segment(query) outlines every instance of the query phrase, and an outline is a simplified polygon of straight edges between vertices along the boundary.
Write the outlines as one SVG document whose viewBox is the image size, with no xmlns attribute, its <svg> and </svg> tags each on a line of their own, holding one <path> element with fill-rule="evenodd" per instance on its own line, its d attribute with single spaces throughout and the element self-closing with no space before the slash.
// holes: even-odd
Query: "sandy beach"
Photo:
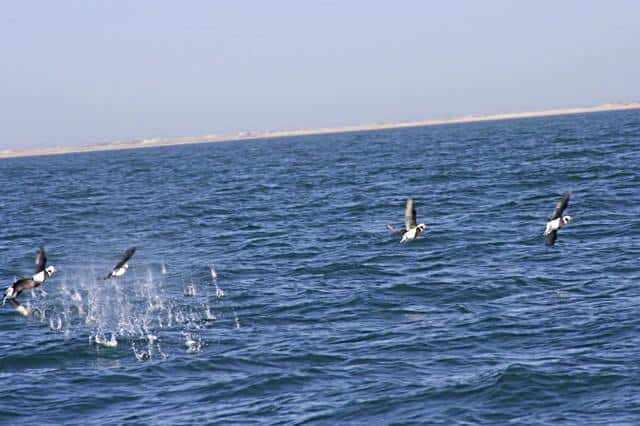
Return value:
<svg viewBox="0 0 640 426">
<path fill-rule="evenodd" d="M 214 134 L 176 138 L 160 138 L 138 139 L 99 144 L 19 150 L 0 150 L 0 159 L 7 158 L 66 154 L 73 153 L 130 149 L 216 142 L 283 137 L 314 135 L 413 127 L 501 120 L 517 119 L 538 117 L 611 111 L 635 109 L 640 109 L 640 102 L 603 104 L 597 106 L 560 109 L 552 109 L 536 111 L 513 113 L 469 115 L 460 117 L 409 121 L 378 123 L 329 128 L 284 130 L 272 131 L 251 131 L 219 135 Z"/>
</svg>

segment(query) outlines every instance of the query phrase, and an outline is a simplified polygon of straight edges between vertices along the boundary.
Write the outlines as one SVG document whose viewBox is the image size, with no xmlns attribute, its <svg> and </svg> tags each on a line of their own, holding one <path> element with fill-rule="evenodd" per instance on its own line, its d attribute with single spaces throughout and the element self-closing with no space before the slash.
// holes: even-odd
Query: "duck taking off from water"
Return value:
<svg viewBox="0 0 640 426">
<path fill-rule="evenodd" d="M 56 272 L 55 266 L 46 266 L 47 261 L 46 252 L 42 246 L 37 253 L 35 261 L 36 266 L 34 275 L 30 277 L 21 278 L 14 282 L 11 286 L 6 289 L 2 304 L 4 305 L 7 301 L 21 314 L 25 316 L 29 315 L 29 310 L 20 304 L 17 298 L 23 290 L 36 288 L 43 283 Z"/>
<path fill-rule="evenodd" d="M 136 251 L 136 247 L 131 247 L 125 251 L 120 261 L 116 264 L 112 270 L 104 279 L 105 280 L 109 279 L 113 277 L 119 277 L 125 274 L 128 268 L 128 262 L 132 257 Z"/>
<path fill-rule="evenodd" d="M 419 234 L 425 230 L 427 226 L 423 223 L 417 224 L 416 216 L 416 212 L 414 206 L 414 202 L 412 198 L 408 198 L 406 203 L 405 210 L 405 230 L 398 229 L 392 225 L 387 225 L 387 228 L 392 232 L 398 233 L 402 233 L 402 237 L 400 242 L 403 243 L 417 238 Z"/>
<path fill-rule="evenodd" d="M 553 213 L 546 224 L 544 234 L 546 238 L 546 245 L 554 245 L 557 238 L 557 231 L 569 223 L 572 219 L 572 217 L 568 215 L 562 216 L 562 214 L 568 205 L 571 194 L 570 192 L 566 192 L 557 204 Z"/>
</svg>

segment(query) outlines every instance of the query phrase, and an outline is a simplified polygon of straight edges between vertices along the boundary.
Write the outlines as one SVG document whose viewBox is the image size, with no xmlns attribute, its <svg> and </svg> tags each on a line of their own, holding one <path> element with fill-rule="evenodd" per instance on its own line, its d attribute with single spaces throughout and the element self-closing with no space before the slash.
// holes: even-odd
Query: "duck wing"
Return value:
<svg viewBox="0 0 640 426">
<path fill-rule="evenodd" d="M 414 202 L 412 198 L 408 198 L 406 203 L 405 210 L 405 226 L 406 230 L 417 227 L 416 218 L 416 212 L 414 206 Z"/>
<path fill-rule="evenodd" d="M 46 268 L 46 264 L 47 260 L 46 253 L 43 247 L 41 247 L 38 251 L 36 255 L 35 262 L 36 267 L 35 269 L 35 273 L 37 274 L 41 272 Z"/>
<path fill-rule="evenodd" d="M 135 254 L 136 248 L 137 247 L 131 247 L 125 251 L 121 259 L 115 266 L 113 269 L 116 270 L 120 268 L 129 261 L 134 254 Z"/>
<path fill-rule="evenodd" d="M 562 216 L 563 211 L 567 208 L 569 201 L 571 193 L 569 192 L 565 192 L 563 196 L 557 204 L 553 213 L 551 217 L 550 216 L 550 220 L 553 220 L 558 218 Z"/>
</svg>

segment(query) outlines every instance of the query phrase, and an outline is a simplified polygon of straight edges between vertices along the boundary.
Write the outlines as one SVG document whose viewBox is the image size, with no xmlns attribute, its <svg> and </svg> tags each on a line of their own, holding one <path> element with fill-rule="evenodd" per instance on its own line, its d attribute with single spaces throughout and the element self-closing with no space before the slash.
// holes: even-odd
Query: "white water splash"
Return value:
<svg viewBox="0 0 640 426">
<path fill-rule="evenodd" d="M 33 318 L 47 325 L 51 331 L 62 334 L 66 340 L 88 335 L 90 343 L 102 347 L 115 348 L 124 343 L 130 345 L 136 359 L 145 360 L 157 358 L 165 359 L 169 356 L 162 348 L 186 348 L 186 353 L 199 353 L 205 345 L 209 328 L 223 326 L 229 321 L 233 321 L 231 328 L 240 328 L 240 322 L 234 308 L 225 307 L 221 300 L 224 296 L 224 292 L 213 277 L 217 275 L 211 267 L 213 288 L 210 282 L 200 282 L 197 274 L 187 279 L 181 279 L 183 294 L 177 295 L 165 289 L 169 275 L 162 274 L 157 269 L 149 268 L 145 270 L 138 268 L 123 277 L 107 281 L 102 280 L 92 269 L 83 266 L 75 270 L 71 268 L 56 276 L 55 286 L 49 285 L 49 293 L 37 294 L 24 305 L 35 310 Z M 233 319 L 224 320 L 224 309 L 233 309 Z"/>
<path fill-rule="evenodd" d="M 205 318 L 210 321 L 215 320 L 216 318 L 215 314 L 212 312 L 211 308 L 207 303 L 205 306 Z"/>
<path fill-rule="evenodd" d="M 213 264 L 210 268 L 210 270 L 211 276 L 214 281 L 217 280 L 218 276 L 218 275 L 215 269 L 214 265 Z"/>
<path fill-rule="evenodd" d="M 217 282 L 215 286 L 216 292 L 215 294 L 218 299 L 219 299 L 223 298 L 225 295 L 224 291 L 217 285 Z"/>
<path fill-rule="evenodd" d="M 184 291 L 184 295 L 187 296 L 192 297 L 196 296 L 196 289 L 194 284 L 192 280 L 190 283 L 185 286 Z"/>
<path fill-rule="evenodd" d="M 224 297 L 225 294 L 223 290 L 218 285 L 217 280 L 218 276 L 213 265 L 210 268 L 210 271 L 211 275 L 215 288 L 215 292 L 216 298 L 220 299 Z"/>
<path fill-rule="evenodd" d="M 147 350 L 138 351 L 136 348 L 135 343 L 132 343 L 132 348 L 135 358 L 139 361 L 145 361 L 150 359 L 151 355 L 149 351 Z"/>
<path fill-rule="evenodd" d="M 184 342 L 185 345 L 188 353 L 198 352 L 200 351 L 202 346 L 202 342 L 200 338 L 196 336 L 195 338 L 191 333 L 183 332 Z"/>
<path fill-rule="evenodd" d="M 239 319 L 235 310 L 235 308 L 232 308 L 233 314 L 234 314 L 235 324 L 235 328 L 238 329 L 240 328 L 240 324 Z"/>
<path fill-rule="evenodd" d="M 55 322 L 53 318 L 49 318 L 49 327 L 51 331 L 61 331 L 62 329 L 62 319 L 59 314 Z"/>
<path fill-rule="evenodd" d="M 112 348 L 117 347 L 118 343 L 116 336 L 112 332 L 110 340 L 108 340 L 103 336 L 99 335 L 95 335 L 94 338 L 94 342 L 98 345 L 106 347 L 110 347 Z"/>
<path fill-rule="evenodd" d="M 145 338 L 147 342 L 147 346 L 145 350 L 138 350 L 136 344 L 137 343 L 132 343 L 132 348 L 134 355 L 138 361 L 146 361 L 152 359 L 157 352 L 161 359 L 165 359 L 169 357 L 164 353 L 160 345 L 158 336 L 153 334 L 147 334 Z"/>
</svg>

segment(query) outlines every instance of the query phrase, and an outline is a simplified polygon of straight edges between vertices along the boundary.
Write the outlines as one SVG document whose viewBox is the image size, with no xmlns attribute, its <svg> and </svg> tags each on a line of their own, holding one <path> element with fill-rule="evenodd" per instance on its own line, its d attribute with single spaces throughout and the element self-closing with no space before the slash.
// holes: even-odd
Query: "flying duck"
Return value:
<svg viewBox="0 0 640 426">
<path fill-rule="evenodd" d="M 21 278 L 14 282 L 11 286 L 6 289 L 2 304 L 4 305 L 7 301 L 21 314 L 25 316 L 29 315 L 29 310 L 20 304 L 17 298 L 23 290 L 36 288 L 43 283 L 56 272 L 55 266 L 46 266 L 47 261 L 46 252 L 42 246 L 37 253 L 35 261 L 36 266 L 34 275 L 30 277 Z"/>
<path fill-rule="evenodd" d="M 118 277 L 124 275 L 128 268 L 128 262 L 134 254 L 136 250 L 136 247 L 131 247 L 125 251 L 121 259 L 115 266 L 112 270 L 104 279 L 105 280 L 109 279 L 113 277 Z"/>
<path fill-rule="evenodd" d="M 405 211 L 405 230 L 398 229 L 392 225 L 387 225 L 387 228 L 392 232 L 398 233 L 402 233 L 401 243 L 408 241 L 413 240 L 418 237 L 419 234 L 425 230 L 427 226 L 422 223 L 417 225 L 416 216 L 416 212 L 414 207 L 414 203 L 412 198 L 408 198 L 406 202 Z"/>
<path fill-rule="evenodd" d="M 546 245 L 553 245 L 557 238 L 557 231 L 569 223 L 572 219 L 572 217 L 568 215 L 562 216 L 563 211 L 567 208 L 571 193 L 566 191 L 563 196 L 557 204 L 553 213 L 546 224 L 544 234 L 546 238 Z"/>
</svg>

